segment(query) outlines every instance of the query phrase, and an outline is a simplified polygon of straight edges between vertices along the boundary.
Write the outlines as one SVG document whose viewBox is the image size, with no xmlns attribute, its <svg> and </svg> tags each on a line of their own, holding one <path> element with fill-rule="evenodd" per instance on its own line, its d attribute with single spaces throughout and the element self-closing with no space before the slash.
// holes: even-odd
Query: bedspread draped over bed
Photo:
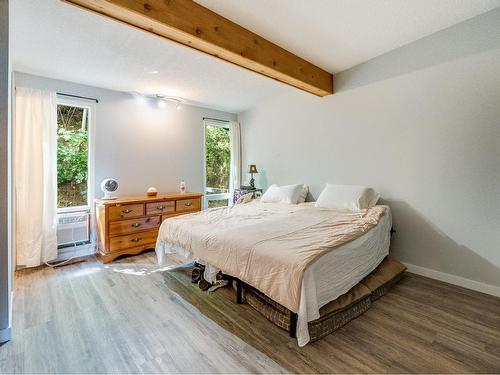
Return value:
<svg viewBox="0 0 500 375">
<path fill-rule="evenodd" d="M 361 236 L 376 225 L 387 208 L 383 206 L 376 206 L 370 209 L 356 212 L 319 209 L 307 204 L 297 205 L 269 204 L 253 202 L 228 208 L 220 208 L 167 220 L 162 224 L 158 238 L 157 248 L 160 264 L 165 251 L 164 246 L 178 246 L 193 254 L 194 257 L 215 266 L 226 274 L 236 277 L 257 289 L 293 312 L 298 312 L 302 281 L 306 268 L 320 257 L 340 246 Z"/>
</svg>

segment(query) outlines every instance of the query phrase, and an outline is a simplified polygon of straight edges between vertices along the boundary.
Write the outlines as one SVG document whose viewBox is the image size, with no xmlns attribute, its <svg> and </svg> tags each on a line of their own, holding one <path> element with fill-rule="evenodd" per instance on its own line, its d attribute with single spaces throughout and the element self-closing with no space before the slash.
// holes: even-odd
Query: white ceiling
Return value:
<svg viewBox="0 0 500 375">
<path fill-rule="evenodd" d="M 428 35 L 500 6 L 500 0 L 236 0 L 195 0 L 201 4 L 264 37 L 332 73 L 339 72 Z"/>
<path fill-rule="evenodd" d="M 249 108 L 271 96 L 295 89 L 180 45 L 69 5 L 58 0 L 11 0 L 11 51 L 14 70 L 117 90 L 153 94 L 158 93 L 185 98 L 192 103 L 237 113 Z M 444 28 L 500 6 L 500 0 L 257 0 L 197 0 L 198 2 L 325 69 L 332 72 L 341 71 Z"/>
</svg>

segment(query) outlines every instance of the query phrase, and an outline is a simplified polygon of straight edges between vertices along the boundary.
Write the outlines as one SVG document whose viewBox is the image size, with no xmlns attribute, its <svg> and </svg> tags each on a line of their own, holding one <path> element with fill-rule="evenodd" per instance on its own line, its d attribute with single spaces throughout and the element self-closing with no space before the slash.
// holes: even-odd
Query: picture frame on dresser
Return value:
<svg viewBox="0 0 500 375">
<path fill-rule="evenodd" d="M 97 240 L 96 255 L 103 263 L 108 263 L 123 255 L 136 255 L 146 250 L 155 248 L 159 227 L 164 220 L 173 217 L 201 211 L 201 200 L 203 193 L 175 193 L 153 196 L 142 196 L 118 198 L 113 200 L 96 199 L 95 204 Z"/>
</svg>

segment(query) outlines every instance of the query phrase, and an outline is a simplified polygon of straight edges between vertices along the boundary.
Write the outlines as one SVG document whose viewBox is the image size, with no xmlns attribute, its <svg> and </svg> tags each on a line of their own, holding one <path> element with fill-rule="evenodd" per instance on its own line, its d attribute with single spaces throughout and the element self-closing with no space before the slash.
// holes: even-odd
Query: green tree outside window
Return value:
<svg viewBox="0 0 500 375">
<path fill-rule="evenodd" d="M 88 187 L 87 183 L 88 179 L 88 110 L 85 108 L 63 105 L 57 105 L 57 173 L 58 195 L 58 208 L 66 207 L 83 206 L 88 204 L 87 193 Z"/>
<path fill-rule="evenodd" d="M 229 191 L 230 171 L 230 158 L 231 154 L 230 149 L 230 143 L 229 128 L 207 125 L 205 129 L 206 159 L 206 180 L 207 194 L 215 194 L 226 193 Z"/>
</svg>

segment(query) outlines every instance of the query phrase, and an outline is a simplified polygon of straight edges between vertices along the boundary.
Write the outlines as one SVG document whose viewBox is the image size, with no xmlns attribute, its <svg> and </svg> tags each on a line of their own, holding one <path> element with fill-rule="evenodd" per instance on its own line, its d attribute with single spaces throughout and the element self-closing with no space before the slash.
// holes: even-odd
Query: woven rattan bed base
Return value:
<svg viewBox="0 0 500 375">
<path fill-rule="evenodd" d="M 343 310 L 323 316 L 318 319 L 308 323 L 308 328 L 310 337 L 310 341 L 315 341 L 320 339 L 340 328 L 366 311 L 370 308 L 371 304 L 370 296 L 368 296 Z"/>
<path fill-rule="evenodd" d="M 369 309 L 372 303 L 390 290 L 390 288 L 400 280 L 406 268 L 400 263 L 391 259 L 385 259 L 370 275 L 349 291 L 346 295 L 339 297 L 349 300 L 349 293 L 354 294 L 353 290 L 359 291 L 360 288 L 367 291 L 365 295 L 344 307 L 337 308 L 333 307 L 328 310 L 328 305 L 320 310 L 329 311 L 317 319 L 308 323 L 310 341 L 315 341 L 324 337 L 343 326 Z M 255 289 L 244 286 L 244 298 L 248 304 L 258 311 L 269 320 L 278 326 L 288 331 L 290 330 L 290 322 L 291 314 L 289 310 Z M 333 300 L 330 304 L 337 303 Z"/>
<path fill-rule="evenodd" d="M 249 290 L 245 290 L 244 298 L 247 303 L 262 314 L 269 320 L 278 326 L 288 331 L 290 330 L 290 311 L 287 309 L 256 290 L 251 289 Z"/>
<path fill-rule="evenodd" d="M 357 302 L 345 309 L 328 314 L 308 323 L 309 334 L 311 341 L 316 341 L 338 329 L 363 313 L 369 309 L 371 305 L 371 299 L 369 294 L 368 296 Z M 246 290 L 245 297 L 246 302 L 272 322 L 278 326 L 288 331 L 290 330 L 290 319 L 291 315 L 289 310 L 270 299 L 266 296 L 255 290 Z"/>
<path fill-rule="evenodd" d="M 400 281 L 403 276 L 403 273 L 399 274 L 395 278 L 372 291 L 371 296 L 371 302 L 375 301 L 384 295 L 396 284 Z"/>
</svg>

